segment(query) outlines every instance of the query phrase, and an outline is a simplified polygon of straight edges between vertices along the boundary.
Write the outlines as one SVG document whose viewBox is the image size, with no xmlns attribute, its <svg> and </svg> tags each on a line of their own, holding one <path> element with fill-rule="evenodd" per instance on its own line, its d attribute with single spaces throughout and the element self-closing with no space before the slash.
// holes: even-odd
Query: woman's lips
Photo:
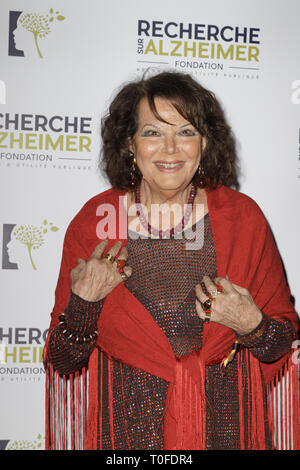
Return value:
<svg viewBox="0 0 300 470">
<path fill-rule="evenodd" d="M 158 170 L 162 172 L 175 172 L 180 170 L 184 164 L 184 162 L 182 161 L 169 162 L 163 161 L 156 161 L 154 163 Z"/>
</svg>

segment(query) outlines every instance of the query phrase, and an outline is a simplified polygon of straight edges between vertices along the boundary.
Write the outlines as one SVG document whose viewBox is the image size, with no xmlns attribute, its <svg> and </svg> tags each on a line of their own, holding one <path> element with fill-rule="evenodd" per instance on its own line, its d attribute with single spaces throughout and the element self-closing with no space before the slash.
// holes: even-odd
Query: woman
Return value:
<svg viewBox="0 0 300 470">
<path fill-rule="evenodd" d="M 286 411 L 289 420 L 285 434 L 276 433 L 275 446 L 280 447 L 283 436 L 294 449 L 298 446 L 297 369 L 292 360 L 291 347 L 296 337 L 297 315 L 291 303 L 279 256 L 265 218 L 253 200 L 237 191 L 237 168 L 233 139 L 218 102 L 212 94 L 187 75 L 166 72 L 125 85 L 113 100 L 102 127 L 104 169 L 113 188 L 89 200 L 71 223 L 66 234 L 54 308 L 45 353 L 48 364 L 47 401 L 47 432 L 48 448 L 64 448 L 70 438 L 72 448 L 103 449 L 268 449 L 273 447 L 273 410 L 269 408 L 267 396 L 275 397 L 274 384 L 283 370 L 289 375 Z M 69 412 L 71 429 L 67 429 Z"/>
</svg>

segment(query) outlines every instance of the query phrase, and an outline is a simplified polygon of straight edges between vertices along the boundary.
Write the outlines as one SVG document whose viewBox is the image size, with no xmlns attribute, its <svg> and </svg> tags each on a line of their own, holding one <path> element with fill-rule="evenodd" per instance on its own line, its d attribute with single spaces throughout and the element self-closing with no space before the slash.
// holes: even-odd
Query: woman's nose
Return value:
<svg viewBox="0 0 300 470">
<path fill-rule="evenodd" d="M 177 144 L 175 138 L 175 136 L 166 136 L 164 140 L 164 152 L 170 155 L 177 152 Z"/>
</svg>

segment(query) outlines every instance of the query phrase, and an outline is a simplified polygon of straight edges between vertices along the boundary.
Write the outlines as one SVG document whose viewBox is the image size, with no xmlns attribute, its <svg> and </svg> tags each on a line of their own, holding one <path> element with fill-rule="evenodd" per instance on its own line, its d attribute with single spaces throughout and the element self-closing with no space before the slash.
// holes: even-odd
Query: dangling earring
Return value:
<svg viewBox="0 0 300 470">
<path fill-rule="evenodd" d="M 204 172 L 204 170 L 200 162 L 198 169 L 198 183 L 199 187 L 204 188 L 206 185 L 206 178 Z"/>
<path fill-rule="evenodd" d="M 132 188 L 134 188 L 136 185 L 136 160 L 135 156 L 133 152 L 129 151 L 130 153 L 131 162 L 130 165 L 130 183 Z"/>
<path fill-rule="evenodd" d="M 201 166 L 201 161 L 200 161 L 197 173 L 198 186 L 201 188 L 205 188 L 207 183 L 207 179 L 204 173 L 204 169 L 202 165 Z M 200 142 L 201 148 L 201 160 L 203 155 L 203 154 L 205 147 L 205 145 L 203 148 L 204 142 L 202 135 L 201 137 L 201 144 Z"/>
</svg>

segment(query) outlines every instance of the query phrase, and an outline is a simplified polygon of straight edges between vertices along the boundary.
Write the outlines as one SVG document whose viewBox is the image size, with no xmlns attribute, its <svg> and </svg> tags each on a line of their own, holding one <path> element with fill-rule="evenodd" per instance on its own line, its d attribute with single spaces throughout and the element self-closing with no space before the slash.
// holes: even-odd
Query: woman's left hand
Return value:
<svg viewBox="0 0 300 470">
<path fill-rule="evenodd" d="M 203 281 L 208 292 L 212 293 L 217 290 L 216 284 L 222 288 L 223 292 L 218 294 L 212 302 L 211 309 L 211 321 L 215 322 L 232 329 L 239 335 L 247 335 L 258 326 L 262 319 L 262 314 L 256 305 L 252 297 L 247 289 L 231 283 L 228 277 L 224 278 L 218 277 L 215 279 L 216 285 L 208 276 L 204 276 Z M 200 318 L 204 320 L 205 316 L 205 312 L 202 305 L 208 298 L 202 289 L 199 283 L 196 287 L 196 309 Z"/>
</svg>

